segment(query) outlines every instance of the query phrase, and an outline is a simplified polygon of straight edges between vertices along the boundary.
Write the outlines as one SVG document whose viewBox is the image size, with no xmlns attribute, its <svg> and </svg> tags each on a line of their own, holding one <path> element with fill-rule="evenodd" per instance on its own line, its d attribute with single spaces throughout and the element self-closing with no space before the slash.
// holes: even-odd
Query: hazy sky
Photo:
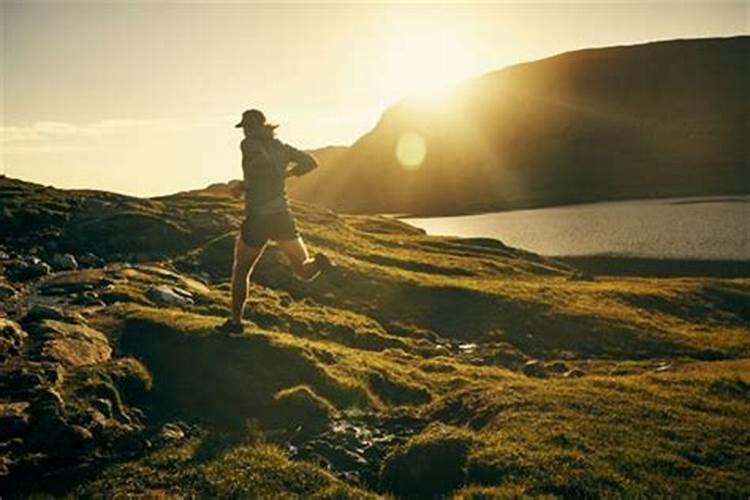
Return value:
<svg viewBox="0 0 750 500">
<path fill-rule="evenodd" d="M 574 49 L 663 39 L 748 33 L 748 1 L 729 3 L 716 2 L 582 3 L 569 2 L 474 4 L 275 4 L 154 1 L 82 2 L 2 0 L 1 118 L 3 155 L 0 170 L 8 175 L 63 187 L 91 187 L 142 195 L 167 193 L 240 176 L 239 130 L 232 128 L 244 108 L 258 107 L 278 124 L 281 139 L 304 148 L 350 143 L 373 127 L 384 108 L 403 95 L 424 93 L 504 66 Z"/>
</svg>

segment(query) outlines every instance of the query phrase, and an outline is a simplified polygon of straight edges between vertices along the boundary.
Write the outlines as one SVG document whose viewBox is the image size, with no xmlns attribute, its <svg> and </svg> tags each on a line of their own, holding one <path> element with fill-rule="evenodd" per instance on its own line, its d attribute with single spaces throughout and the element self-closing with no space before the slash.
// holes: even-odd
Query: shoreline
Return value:
<svg viewBox="0 0 750 500">
<path fill-rule="evenodd" d="M 547 258 L 564 263 L 586 274 L 597 276 L 618 276 L 664 278 L 695 277 L 714 278 L 750 278 L 750 260 L 725 260 L 633 257 L 602 255 L 591 255 L 587 256 L 560 256 Z"/>
<path fill-rule="evenodd" d="M 709 195 L 698 195 L 630 198 L 619 198 L 582 201 L 538 203 L 531 202 L 515 204 L 511 206 L 505 206 L 499 205 L 495 207 L 490 206 L 474 209 L 467 209 L 452 213 L 428 213 L 424 214 L 414 213 L 381 213 L 380 215 L 398 219 L 408 223 L 408 219 L 429 219 L 473 216 L 502 213 L 559 208 L 568 208 L 608 204 L 643 202 L 644 203 L 665 202 L 680 205 L 704 203 L 722 203 L 731 202 L 750 203 L 750 192 Z"/>
</svg>

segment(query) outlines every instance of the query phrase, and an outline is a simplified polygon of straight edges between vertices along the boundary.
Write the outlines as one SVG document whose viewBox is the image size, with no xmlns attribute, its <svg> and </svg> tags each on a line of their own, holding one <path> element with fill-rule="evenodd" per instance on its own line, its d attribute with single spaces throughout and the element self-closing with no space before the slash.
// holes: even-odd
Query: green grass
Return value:
<svg viewBox="0 0 750 500">
<path fill-rule="evenodd" d="M 84 496 L 290 497 L 359 498 L 367 493 L 339 480 L 316 464 L 289 460 L 280 446 L 245 437 L 248 421 L 260 427 L 260 434 L 299 427 L 314 432 L 334 418 L 365 412 L 382 416 L 407 415 L 429 425 L 420 433 L 389 449 L 378 483 L 366 494 L 453 495 L 460 498 L 555 497 L 747 497 L 750 448 L 750 336 L 750 279 L 648 279 L 600 277 L 588 282 L 571 280 L 571 268 L 492 240 L 433 237 L 391 218 L 340 215 L 305 204 L 293 204 L 310 252 L 325 251 L 340 265 L 340 280 L 323 277 L 310 283 L 296 279 L 271 245 L 259 263 L 250 286 L 247 315 L 249 334 L 233 339 L 212 332 L 228 315 L 232 239 L 241 214 L 240 203 L 225 196 L 191 192 L 147 201 L 87 192 L 42 191 L 0 181 L 0 188 L 11 194 L 2 206 L 19 215 L 24 209 L 19 197 L 36 202 L 51 224 L 91 198 L 110 200 L 116 210 L 138 211 L 190 232 L 189 249 L 169 252 L 148 265 L 112 266 L 98 274 L 115 283 L 103 296 L 110 305 L 87 311 L 90 325 L 106 333 L 116 351 L 114 362 L 67 373 L 63 393 L 74 409 L 84 412 L 93 399 L 108 397 L 116 407 L 142 407 L 153 424 L 176 418 L 204 429 L 181 443 L 160 446 L 119 464 L 104 464 L 95 476 L 80 483 L 76 494 Z M 181 309 L 157 308 L 146 296 L 147 288 L 157 284 L 171 284 L 191 291 L 196 304 Z M 583 371 L 580 379 L 553 374 L 541 379 L 524 376 L 520 367 L 531 358 Z M 226 432 L 240 437 L 216 447 L 209 436 Z M 82 209 L 69 219 L 73 225 L 97 215 Z"/>
</svg>

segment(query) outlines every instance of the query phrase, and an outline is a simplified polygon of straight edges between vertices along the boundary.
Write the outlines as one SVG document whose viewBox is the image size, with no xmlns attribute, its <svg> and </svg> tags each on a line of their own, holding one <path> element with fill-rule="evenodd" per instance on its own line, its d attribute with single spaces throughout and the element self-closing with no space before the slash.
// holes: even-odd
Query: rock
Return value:
<svg viewBox="0 0 750 500">
<path fill-rule="evenodd" d="M 58 307 L 39 304 L 33 306 L 25 316 L 23 321 L 26 323 L 37 322 L 43 320 L 63 320 L 65 317 L 63 310 Z"/>
<path fill-rule="evenodd" d="M 37 258 L 33 257 L 27 260 L 22 260 L 18 259 L 7 262 L 5 265 L 7 276 L 13 280 L 22 281 L 30 280 L 41 276 L 49 274 L 51 270 L 50 266 Z"/>
<path fill-rule="evenodd" d="M 35 416 L 54 414 L 61 414 L 64 410 L 64 400 L 58 391 L 50 387 L 47 387 L 37 392 L 30 406 L 30 412 Z"/>
<path fill-rule="evenodd" d="M 90 449 L 94 443 L 93 434 L 87 429 L 81 426 L 72 424 L 66 419 L 59 415 L 51 415 L 41 418 L 33 419 L 27 442 L 31 449 L 45 451 L 50 454 L 61 456 L 77 455 Z"/>
<path fill-rule="evenodd" d="M 27 273 L 30 279 L 50 274 L 52 270 L 50 266 L 46 263 L 42 261 L 34 262 L 27 267 Z"/>
<path fill-rule="evenodd" d="M 529 360 L 524 364 L 522 368 L 522 372 L 526 375 L 530 377 L 536 377 L 540 378 L 548 376 L 544 366 L 544 365 L 541 361 L 537 360 Z"/>
<path fill-rule="evenodd" d="M 150 300 L 158 305 L 167 306 L 180 307 L 195 304 L 191 293 L 178 287 L 163 285 L 151 286 L 146 292 L 146 297 Z"/>
<path fill-rule="evenodd" d="M 112 351 L 106 336 L 97 330 L 84 325 L 76 324 L 70 324 L 52 320 L 44 320 L 41 324 L 35 325 L 34 334 L 43 338 L 43 342 L 40 348 L 40 352 L 43 357 L 61 363 L 65 366 L 86 366 L 101 363 L 110 359 Z"/>
<path fill-rule="evenodd" d="M 579 378 L 584 376 L 585 372 L 582 370 L 577 368 L 573 368 L 564 374 L 564 377 L 569 378 Z"/>
<path fill-rule="evenodd" d="M 91 406 L 107 418 L 111 418 L 113 414 L 113 410 L 112 403 L 109 399 L 102 398 L 98 398 L 90 402 Z"/>
<path fill-rule="evenodd" d="M 17 293 L 16 289 L 9 284 L 0 282 L 0 301 L 8 299 L 14 297 Z"/>
<path fill-rule="evenodd" d="M 159 435 L 160 439 L 166 442 L 172 442 L 181 440 L 185 438 L 185 434 L 181 427 L 176 424 L 172 423 L 164 424 L 160 430 Z"/>
<path fill-rule="evenodd" d="M 79 256 L 78 261 L 81 266 L 91 268 L 101 267 L 104 265 L 104 261 L 93 253 L 87 252 Z"/>
<path fill-rule="evenodd" d="M 73 255 L 65 253 L 67 254 L 55 254 L 50 261 L 50 265 L 57 271 L 70 271 L 78 269 L 78 263 Z"/>
<path fill-rule="evenodd" d="M 16 323 L 8 319 L 0 318 L 0 359 L 4 359 L 11 356 L 16 356 L 20 355 L 22 349 L 25 341 L 28 337 L 27 333 Z"/>
<path fill-rule="evenodd" d="M 557 374 L 563 374 L 569 371 L 569 368 L 562 361 L 557 361 L 552 363 L 545 365 L 545 369 L 549 372 Z"/>
</svg>

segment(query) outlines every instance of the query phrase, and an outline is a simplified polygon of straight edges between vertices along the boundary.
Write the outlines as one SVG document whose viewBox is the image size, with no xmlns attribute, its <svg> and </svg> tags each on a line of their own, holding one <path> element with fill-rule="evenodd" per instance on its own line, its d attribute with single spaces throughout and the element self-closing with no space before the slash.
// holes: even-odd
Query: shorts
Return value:
<svg viewBox="0 0 750 500">
<path fill-rule="evenodd" d="M 281 212 L 281 213 L 250 215 L 246 217 L 241 226 L 240 234 L 243 242 L 252 247 L 259 247 L 264 245 L 269 239 L 277 241 L 280 240 L 293 240 L 299 238 L 299 233 L 297 229 L 293 215 L 288 212 Z"/>
</svg>

